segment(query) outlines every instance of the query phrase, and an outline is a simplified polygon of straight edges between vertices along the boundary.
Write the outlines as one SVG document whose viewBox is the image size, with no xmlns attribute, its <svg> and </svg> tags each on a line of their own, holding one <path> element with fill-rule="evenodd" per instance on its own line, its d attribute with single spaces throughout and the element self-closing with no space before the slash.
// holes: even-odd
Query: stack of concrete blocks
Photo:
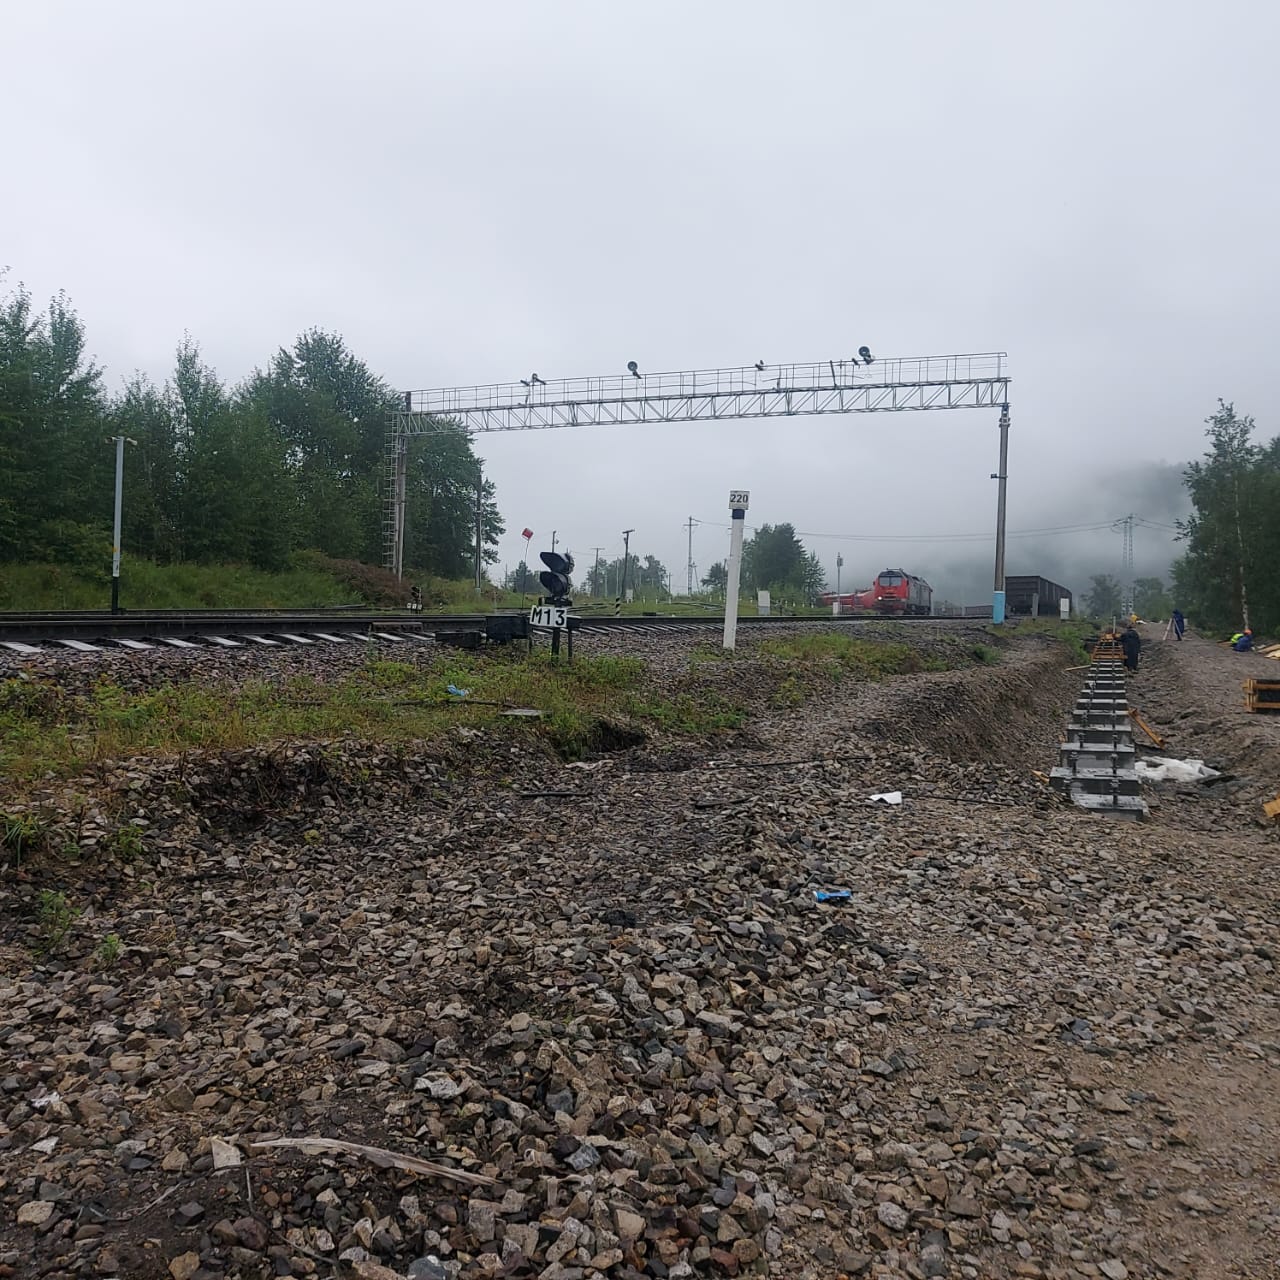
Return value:
<svg viewBox="0 0 1280 1280">
<path fill-rule="evenodd" d="M 1126 694 L 1124 668 L 1120 662 L 1104 657 L 1091 664 L 1089 676 L 1073 710 L 1066 741 L 1061 745 L 1059 766 L 1052 770 L 1050 782 L 1076 805 L 1089 811 L 1137 821 L 1147 814 L 1135 768 L 1136 758 Z"/>
</svg>

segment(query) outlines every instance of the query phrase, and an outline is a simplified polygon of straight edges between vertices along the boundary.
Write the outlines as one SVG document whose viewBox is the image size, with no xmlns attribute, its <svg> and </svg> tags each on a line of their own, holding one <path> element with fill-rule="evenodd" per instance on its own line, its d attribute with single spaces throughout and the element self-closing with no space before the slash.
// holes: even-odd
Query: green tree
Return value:
<svg viewBox="0 0 1280 1280">
<path fill-rule="evenodd" d="M 722 595 L 727 587 L 727 568 L 724 562 L 716 562 L 710 568 L 707 573 L 701 580 L 702 586 Z"/>
<path fill-rule="evenodd" d="M 387 414 L 397 401 L 394 393 L 348 350 L 341 336 L 313 329 L 300 335 L 291 350 L 279 349 L 266 370 L 253 374 L 240 396 L 283 441 L 285 463 L 294 483 L 297 544 L 332 555 L 374 561 L 380 556 L 379 472 Z"/>
<path fill-rule="evenodd" d="M 1161 578 L 1154 577 L 1136 579 L 1134 586 L 1134 609 L 1143 619 L 1163 619 L 1168 617 L 1172 610 L 1172 604 Z"/>
<path fill-rule="evenodd" d="M 1255 426 L 1252 417 L 1237 415 L 1232 404 L 1220 400 L 1218 412 L 1206 419 L 1209 447 L 1201 459 L 1188 465 L 1184 474 L 1194 513 L 1179 526 L 1188 549 L 1174 567 L 1174 587 L 1180 606 L 1211 628 L 1229 629 L 1243 625 L 1265 628 L 1280 627 L 1280 588 L 1274 568 L 1280 540 L 1280 439 L 1263 448 L 1251 442 Z"/>
<path fill-rule="evenodd" d="M 83 325 L 63 294 L 57 295 L 42 314 L 34 311 L 30 294 L 20 286 L 0 301 L 0 471 L 5 477 L 0 493 L 0 559 L 109 564 L 110 555 L 113 454 L 107 442 L 107 406 L 101 383 L 101 371 L 86 355 Z"/>
<path fill-rule="evenodd" d="M 181 560 L 184 505 L 184 451 L 179 433 L 179 421 L 170 387 L 157 388 L 141 373 L 127 383 L 123 394 L 110 408 L 110 431 L 136 440 L 136 447 L 126 448 L 122 539 L 130 554 L 166 563 Z"/>
<path fill-rule="evenodd" d="M 538 580 L 536 575 L 530 568 L 523 558 L 514 569 L 507 573 L 503 581 L 504 590 L 515 592 L 525 592 L 536 587 Z"/>
<path fill-rule="evenodd" d="M 496 503 L 496 490 L 491 481 L 482 479 L 480 460 L 474 455 L 468 434 L 457 424 L 441 422 L 439 431 L 411 439 L 408 467 L 405 548 L 405 562 L 437 576 L 449 578 L 468 577 L 473 573 L 478 484 L 482 539 L 482 560 L 487 564 L 497 561 L 496 547 L 505 527 Z"/>
<path fill-rule="evenodd" d="M 657 600 L 667 593 L 668 572 L 663 564 L 653 555 L 646 555 L 640 568 L 636 585 L 637 593 L 647 599 Z"/>
<path fill-rule="evenodd" d="M 604 561 L 596 562 L 594 559 L 585 576 L 583 589 L 587 596 L 601 598 L 608 594 L 608 580 L 609 564 Z"/>
<path fill-rule="evenodd" d="M 623 557 L 618 557 L 603 566 L 604 592 L 606 596 L 617 596 L 622 591 L 623 569 Z M 639 597 L 639 580 L 641 569 L 641 561 L 638 555 L 631 553 L 626 568 L 626 587 Z"/>
<path fill-rule="evenodd" d="M 241 562 L 268 568 L 283 567 L 295 551 L 308 550 L 374 563 L 381 559 L 386 424 L 401 398 L 334 334 L 311 329 L 232 390 L 203 362 L 197 343 L 187 334 L 178 347 L 173 376 L 162 388 L 137 375 L 111 400 L 103 392 L 101 372 L 86 354 L 84 327 L 62 294 L 40 313 L 24 287 L 0 296 L 0 544 L 1 559 L 109 566 L 114 456 L 107 437 L 123 434 L 138 442 L 125 453 L 124 547 L 127 554 L 165 560 Z M 484 563 L 493 563 L 503 526 L 492 482 L 484 481 L 468 435 L 457 423 L 442 422 L 438 432 L 411 441 L 405 565 L 440 577 L 471 576 L 478 514 Z"/>
<path fill-rule="evenodd" d="M 812 605 L 827 588 L 825 572 L 816 553 L 811 551 L 806 554 L 801 570 L 800 584 L 802 588 L 805 603 Z"/>
<path fill-rule="evenodd" d="M 1110 574 L 1092 575 L 1090 589 L 1084 596 L 1085 607 L 1089 615 L 1096 618 L 1105 619 L 1112 617 L 1120 612 L 1122 601 L 1121 586 Z"/>
<path fill-rule="evenodd" d="M 283 568 L 297 543 L 297 501 L 295 481 L 288 464 L 286 444 L 261 399 L 250 395 L 230 396 L 213 369 L 202 363 L 198 346 L 188 336 L 179 347 L 172 389 L 182 445 L 182 541 L 185 558 L 199 561 L 245 563 L 268 569 Z"/>
<path fill-rule="evenodd" d="M 742 576 L 743 582 L 752 589 L 766 589 L 779 598 L 810 604 L 824 588 L 825 576 L 816 554 L 807 550 L 790 523 L 776 525 L 762 525 L 744 545 Z"/>
</svg>

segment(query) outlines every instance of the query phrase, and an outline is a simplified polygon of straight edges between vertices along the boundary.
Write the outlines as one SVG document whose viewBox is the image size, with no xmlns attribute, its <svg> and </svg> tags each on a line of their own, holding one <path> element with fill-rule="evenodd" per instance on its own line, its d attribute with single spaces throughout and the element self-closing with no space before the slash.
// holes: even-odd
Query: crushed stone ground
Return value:
<svg viewBox="0 0 1280 1280">
<path fill-rule="evenodd" d="M 0 885 L 0 1276 L 252 1277 L 274 1275 L 589 1277 L 764 1275 L 779 1277 L 1280 1277 L 1280 1013 L 1277 1009 L 1278 826 L 1261 821 L 1260 802 L 1280 791 L 1280 722 L 1241 710 L 1239 657 L 1194 637 L 1180 645 L 1150 639 L 1130 698 L 1168 743 L 1159 754 L 1202 757 L 1227 775 L 1212 786 L 1150 789 L 1151 821 L 1123 826 L 1062 807 L 1031 772 L 1050 768 L 1080 674 L 1059 651 L 1032 639 L 1010 643 L 999 666 L 830 688 L 795 710 L 761 704 L 749 730 L 704 747 L 653 742 L 570 768 L 526 745 L 463 729 L 445 747 L 418 758 L 367 752 L 361 788 L 315 748 L 159 767 L 129 765 L 113 780 L 151 822 L 142 859 L 63 868 L 61 884 L 84 912 L 57 956 L 36 956 L 35 896 L 51 869 Z M 325 1135 L 423 1157 L 497 1180 L 483 1189 L 339 1156 L 249 1148 L 273 1135 Z M 708 663 L 699 678 L 752 684 L 750 655 L 730 669 Z M 212 1139 L 233 1142 L 247 1162 L 215 1170 Z M 688 667 L 679 644 L 653 656 L 674 674 Z M 235 826 L 256 793 L 272 816 Z M 94 952 L 111 933 L 124 949 L 110 965 Z M 814 889 L 848 889 L 847 902 L 817 904 Z M 895 808 L 868 798 L 897 788 L 906 800 Z"/>
</svg>

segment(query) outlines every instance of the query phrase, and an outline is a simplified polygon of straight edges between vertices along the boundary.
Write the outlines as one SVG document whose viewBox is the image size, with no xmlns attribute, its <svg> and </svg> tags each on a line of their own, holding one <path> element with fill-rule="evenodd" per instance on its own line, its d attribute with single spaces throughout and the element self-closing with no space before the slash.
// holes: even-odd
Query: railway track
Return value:
<svg viewBox="0 0 1280 1280">
<path fill-rule="evenodd" d="M 404 611 L 377 612 L 342 608 L 273 610 L 157 610 L 114 614 L 104 611 L 0 613 L 0 651 L 29 657 L 45 652 L 206 648 L 277 647 L 373 642 L 391 645 L 402 643 L 434 643 L 438 638 L 484 627 L 486 614 L 426 614 Z M 722 618 L 656 615 L 617 617 L 582 614 L 576 634 L 710 634 L 722 625 Z M 855 617 L 779 617 L 739 619 L 740 629 L 792 625 L 854 626 L 873 621 L 942 622 L 973 621 L 962 619 L 860 614 Z"/>
</svg>

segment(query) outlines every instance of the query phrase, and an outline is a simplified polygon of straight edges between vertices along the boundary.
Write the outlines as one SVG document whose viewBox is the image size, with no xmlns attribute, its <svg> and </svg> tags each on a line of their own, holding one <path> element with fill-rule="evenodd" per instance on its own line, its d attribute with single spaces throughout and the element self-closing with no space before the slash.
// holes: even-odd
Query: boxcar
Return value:
<svg viewBox="0 0 1280 1280">
<path fill-rule="evenodd" d="M 1008 576 L 1005 581 L 1006 595 L 1006 613 L 1010 616 L 1039 616 L 1060 617 L 1061 600 L 1071 601 L 1073 595 L 1067 588 L 1038 576 Z"/>
</svg>

